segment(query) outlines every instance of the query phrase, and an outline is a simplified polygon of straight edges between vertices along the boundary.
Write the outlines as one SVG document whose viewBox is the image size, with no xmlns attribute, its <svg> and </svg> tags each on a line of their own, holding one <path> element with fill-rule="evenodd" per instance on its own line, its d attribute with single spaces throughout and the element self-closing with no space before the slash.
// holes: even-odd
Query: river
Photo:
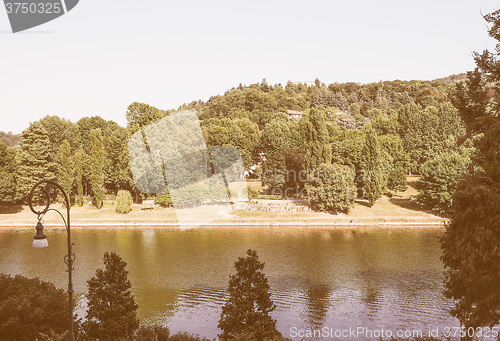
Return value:
<svg viewBox="0 0 500 341">
<path fill-rule="evenodd" d="M 431 328 L 457 327 L 460 323 L 447 313 L 452 303 L 443 296 L 443 270 L 439 238 L 442 232 L 436 229 L 376 229 L 335 230 L 285 227 L 273 228 L 252 227 L 242 228 L 201 228 L 182 231 L 170 229 L 144 229 L 74 230 L 72 234 L 76 256 L 74 276 L 75 288 L 79 303 L 78 313 L 84 315 L 84 302 L 82 296 L 86 290 L 86 282 L 102 264 L 103 252 L 116 251 L 127 263 L 133 293 L 139 306 L 138 313 L 142 322 L 162 324 L 168 326 L 172 332 L 185 331 L 211 338 L 218 334 L 217 322 L 227 295 L 226 290 L 230 273 L 234 273 L 234 262 L 250 248 L 257 250 L 260 259 L 265 262 L 264 272 L 268 277 L 273 299 L 277 306 L 273 314 L 279 329 L 284 336 L 299 340 L 298 333 L 327 327 L 337 331 L 361 327 L 372 330 L 422 330 L 426 332 Z M 49 244 L 49 248 L 33 249 L 31 243 L 34 231 L 0 231 L 0 268 L 2 272 L 36 277 L 53 282 L 59 287 L 66 289 L 67 275 L 62 257 L 66 248 L 64 231 L 46 228 Z"/>
</svg>

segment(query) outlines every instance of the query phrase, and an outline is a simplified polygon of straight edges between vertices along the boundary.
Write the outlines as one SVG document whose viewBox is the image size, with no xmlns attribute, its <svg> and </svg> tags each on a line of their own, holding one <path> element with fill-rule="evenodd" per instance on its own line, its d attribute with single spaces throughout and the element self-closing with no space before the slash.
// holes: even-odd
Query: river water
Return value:
<svg viewBox="0 0 500 341">
<path fill-rule="evenodd" d="M 260 259 L 265 262 L 264 271 L 269 280 L 273 299 L 277 306 L 273 315 L 282 334 L 300 341 L 299 333 L 326 328 L 345 330 L 362 327 L 366 330 L 421 330 L 425 333 L 431 329 L 460 326 L 457 320 L 449 315 L 450 301 L 443 296 L 443 270 L 439 238 L 442 232 L 434 229 L 393 229 L 379 230 L 358 228 L 354 230 L 335 230 L 285 227 L 277 228 L 248 227 L 244 228 L 225 228 L 193 229 L 184 231 L 152 229 L 134 230 L 76 230 L 72 233 L 76 257 L 74 275 L 75 289 L 79 303 L 78 313 L 84 315 L 84 301 L 82 297 L 86 290 L 86 281 L 94 275 L 96 269 L 103 266 L 102 258 L 105 251 L 115 251 L 128 263 L 129 277 L 139 310 L 141 322 L 164 324 L 173 332 L 184 331 L 212 338 L 220 332 L 217 327 L 222 307 L 227 297 L 226 290 L 230 273 L 234 273 L 234 262 L 250 248 L 257 250 Z M 0 231 L 0 271 L 11 274 L 20 274 L 53 282 L 59 287 L 66 289 L 67 275 L 62 257 L 66 251 L 65 231 L 45 229 L 50 244 L 48 248 L 32 249 L 31 243 L 34 231 Z"/>
</svg>

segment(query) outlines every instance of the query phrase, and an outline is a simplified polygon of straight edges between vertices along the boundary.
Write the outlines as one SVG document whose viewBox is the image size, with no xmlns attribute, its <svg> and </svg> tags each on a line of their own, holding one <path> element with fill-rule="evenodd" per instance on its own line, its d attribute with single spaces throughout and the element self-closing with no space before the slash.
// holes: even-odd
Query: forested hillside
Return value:
<svg viewBox="0 0 500 341">
<path fill-rule="evenodd" d="M 120 188 L 132 192 L 136 200 L 149 195 L 136 190 L 130 169 L 127 143 L 130 136 L 150 123 L 181 110 L 196 110 L 208 146 L 233 146 L 239 149 L 246 168 L 252 176 L 260 178 L 270 191 L 285 197 L 309 197 L 312 206 L 318 209 L 333 211 L 347 211 L 355 197 L 367 199 L 372 206 L 383 193 L 402 191 L 406 188 L 406 174 L 422 174 L 424 189 L 419 201 L 443 212 L 450 208 L 451 198 L 436 198 L 434 191 L 450 193 L 454 190 L 453 183 L 438 189 L 433 188 L 433 182 L 446 175 L 447 165 L 462 165 L 452 175 L 458 178 L 466 170 L 475 149 L 473 141 L 467 138 L 465 125 L 457 109 L 463 101 L 460 90 L 468 87 L 461 74 L 434 81 L 388 81 L 368 84 L 348 83 L 323 84 L 319 81 L 269 85 L 264 79 L 260 84 L 241 85 L 204 101 L 199 100 L 183 105 L 178 109 L 162 110 L 143 103 L 132 103 L 125 114 L 128 122 L 127 128 L 98 117 L 86 117 L 75 123 L 55 116 L 47 116 L 29 126 L 22 134 L 19 143 L 0 144 L 0 200 L 6 202 L 23 201 L 33 184 L 42 178 L 56 179 L 71 193 L 76 203 L 83 206 L 83 196 L 90 195 L 95 206 L 99 208 L 106 193 L 115 194 Z M 158 201 L 169 204 L 168 193 L 164 193 Z M 495 94 L 483 86 L 487 100 Z M 333 181 L 332 177 L 342 176 L 342 181 Z M 351 194 L 339 196 L 334 191 Z M 320 188 L 331 188 L 326 193 Z"/>
</svg>

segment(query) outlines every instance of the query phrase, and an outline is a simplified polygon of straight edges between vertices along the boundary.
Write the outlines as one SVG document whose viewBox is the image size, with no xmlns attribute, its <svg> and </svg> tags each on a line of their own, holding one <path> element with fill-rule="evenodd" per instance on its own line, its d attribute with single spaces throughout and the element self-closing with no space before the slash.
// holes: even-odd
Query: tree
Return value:
<svg viewBox="0 0 500 341">
<path fill-rule="evenodd" d="M 83 168 L 82 153 L 83 152 L 79 151 L 75 154 L 75 180 L 77 188 L 77 200 L 78 206 L 82 207 L 83 205 Z"/>
<path fill-rule="evenodd" d="M 270 296 L 268 280 L 262 271 L 265 264 L 259 261 L 256 251 L 248 249 L 246 257 L 239 257 L 235 264 L 236 274 L 230 276 L 229 286 L 228 289 L 230 297 L 223 307 L 218 326 L 224 332 L 219 336 L 223 339 L 229 339 L 230 335 L 235 333 L 251 335 L 252 339 L 260 341 L 280 334 L 276 329 L 276 320 L 272 319 L 271 313 L 275 308 Z"/>
<path fill-rule="evenodd" d="M 0 142 L 0 202 L 15 202 L 16 200 L 17 185 L 15 175 L 16 166 L 15 157 L 15 151 L 4 144 L 5 143 Z"/>
<path fill-rule="evenodd" d="M 22 134 L 19 146 L 19 152 L 17 158 L 17 189 L 22 197 L 27 196 L 33 185 L 37 182 L 44 179 L 53 180 L 56 178 L 57 166 L 52 157 L 51 150 L 51 144 L 46 131 L 40 124 L 35 122 L 30 125 Z"/>
<path fill-rule="evenodd" d="M 356 196 L 356 187 L 354 183 L 354 172 L 352 168 L 344 165 L 334 164 L 322 164 L 312 172 L 309 173 L 306 185 L 309 201 L 314 209 L 338 212 L 347 212 L 353 203 Z"/>
<path fill-rule="evenodd" d="M 383 188 L 382 187 L 382 161 L 380 148 L 376 133 L 370 125 L 364 127 L 365 137 L 361 161 L 361 167 L 363 174 L 363 193 L 365 199 L 366 197 L 371 207 L 375 203 L 377 199 L 381 197 Z"/>
<path fill-rule="evenodd" d="M 61 289 L 56 288 L 52 283 L 42 281 L 37 278 L 29 278 L 18 275 L 14 277 L 4 274 L 0 274 L 0 341 L 29 341 L 36 340 L 40 333 L 49 334 L 51 330 L 58 333 L 62 333 L 68 330 L 69 321 L 68 316 L 68 299 L 66 293 Z"/>
<path fill-rule="evenodd" d="M 385 174 L 386 180 L 384 187 L 395 192 L 400 191 L 405 191 L 407 188 L 407 182 L 406 178 L 409 168 L 409 156 L 404 150 L 401 138 L 399 136 L 391 134 L 387 134 L 385 135 L 379 136 L 378 140 L 381 148 L 385 153 L 389 167 L 385 170 L 388 174 Z"/>
<path fill-rule="evenodd" d="M 325 121 L 325 117 L 323 111 L 318 108 L 313 108 L 306 117 L 306 121 L 304 123 L 302 128 L 304 133 L 305 163 L 305 169 L 308 171 L 312 171 L 321 164 L 330 162 L 332 158 L 332 153 L 331 146 L 329 142 L 329 136 Z"/>
<path fill-rule="evenodd" d="M 128 213 L 131 211 L 132 197 L 129 191 L 125 190 L 119 190 L 117 196 L 117 201 L 116 212 L 124 214 Z"/>
<path fill-rule="evenodd" d="M 97 130 L 92 130 L 90 136 L 91 140 L 90 161 L 90 183 L 92 190 L 92 200 L 94 205 L 99 209 L 101 209 L 103 205 L 104 194 L 104 175 L 103 171 L 104 159 L 104 151 L 103 147 L 102 134 L 100 129 L 95 129 Z"/>
<path fill-rule="evenodd" d="M 462 155 L 456 152 L 448 152 L 439 155 L 425 162 L 420 169 L 420 177 L 419 182 L 421 189 L 416 201 L 422 205 L 430 205 L 434 211 L 447 212 L 452 208 L 453 196 L 457 185 L 463 176 L 467 173 L 468 167 L 471 161 L 469 155 Z"/>
<path fill-rule="evenodd" d="M 71 153 L 71 147 L 68 141 L 64 140 L 59 149 L 58 162 L 58 181 L 59 183 L 70 198 L 73 185 L 75 179 L 74 175 L 75 163 Z"/>
<path fill-rule="evenodd" d="M 138 327 L 139 323 L 136 311 L 138 307 L 130 291 L 131 286 L 126 268 L 126 263 L 114 252 L 110 253 L 106 252 L 104 255 L 104 269 L 98 269 L 95 276 L 88 281 L 88 293 L 86 297 L 88 301 L 88 307 L 86 319 L 82 324 L 82 328 L 84 332 L 84 340 L 95 340 L 118 341 L 132 340 L 135 331 Z"/>
<path fill-rule="evenodd" d="M 497 98 L 489 104 L 497 108 L 497 110 L 489 110 L 481 93 L 481 85 L 471 89 L 472 84 L 477 81 L 478 74 L 468 74 L 468 82 L 465 90 L 470 94 L 477 91 L 477 95 L 469 95 L 470 103 L 466 106 L 460 108 L 460 112 L 464 117 L 469 133 L 479 137 L 478 145 L 478 155 L 473 158 L 469 176 L 465 177 L 458 185 L 453 198 L 453 207 L 455 212 L 441 240 L 443 252 L 442 258 L 445 268 L 445 295 L 456 303 L 451 313 L 460 320 L 463 327 L 492 327 L 500 323 L 500 250 L 498 246 L 500 241 L 500 118 L 496 116 L 499 103 Z M 496 54 L 485 51 L 481 54 L 474 53 L 478 73 L 487 80 L 498 84 L 500 77 L 499 43 L 497 43 Z M 500 42 L 500 10 L 484 16 L 488 23 L 492 24 L 488 34 Z M 480 135 L 481 130 L 485 135 Z"/>
</svg>

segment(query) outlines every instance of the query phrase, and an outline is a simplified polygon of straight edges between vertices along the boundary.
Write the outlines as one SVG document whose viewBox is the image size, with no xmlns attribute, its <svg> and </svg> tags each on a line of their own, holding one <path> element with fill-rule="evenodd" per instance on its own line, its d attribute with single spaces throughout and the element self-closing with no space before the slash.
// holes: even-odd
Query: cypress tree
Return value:
<svg viewBox="0 0 500 341">
<path fill-rule="evenodd" d="M 90 183 L 92 190 L 92 202 L 98 209 L 102 208 L 105 193 L 104 192 L 104 174 L 103 170 L 104 164 L 104 151 L 102 134 L 100 129 L 95 129 L 90 132 L 91 143 L 90 150 Z"/>
<path fill-rule="evenodd" d="M 14 150 L 10 148 L 4 143 L 0 142 L 0 202 L 15 202 L 16 198 L 16 188 L 17 186 L 15 176 L 15 171 L 16 167 L 15 160 L 15 154 Z"/>
<path fill-rule="evenodd" d="M 67 194 L 69 198 L 70 196 L 74 181 L 74 171 L 75 165 L 74 160 L 71 154 L 71 147 L 68 141 L 65 139 L 61 145 L 59 149 L 58 162 L 59 160 L 58 169 L 58 179 L 59 183 Z"/>
<path fill-rule="evenodd" d="M 82 153 L 83 152 L 79 151 L 75 154 L 75 180 L 77 188 L 77 202 L 80 207 L 84 206 L 83 205 L 83 168 Z"/>
<path fill-rule="evenodd" d="M 230 295 L 228 302 L 223 306 L 220 320 L 218 326 L 223 332 L 221 338 L 226 339 L 232 335 L 241 334 L 248 336 L 253 340 L 261 341 L 267 338 L 272 338 L 281 334 L 276 330 L 276 320 L 272 319 L 270 314 L 276 308 L 270 296 L 268 280 L 262 271 L 265 264 L 259 261 L 256 251 L 248 249 L 246 258 L 240 257 L 235 264 L 236 274 L 230 276 L 229 286 L 228 290 Z"/>
<path fill-rule="evenodd" d="M 363 148 L 361 163 L 361 168 L 364 173 L 364 177 L 363 192 L 364 196 L 368 201 L 371 207 L 375 203 L 377 199 L 381 197 L 382 193 L 382 183 L 381 178 L 382 164 L 382 160 L 380 148 L 376 133 L 369 123 L 364 129 L 365 133 L 365 142 Z"/>
<path fill-rule="evenodd" d="M 305 152 L 305 169 L 311 172 L 321 164 L 326 163 L 331 163 L 332 155 L 331 145 L 329 142 L 329 136 L 327 127 L 325 123 L 325 118 L 323 112 L 319 109 L 313 108 L 308 115 L 303 129 L 304 134 Z"/>
<path fill-rule="evenodd" d="M 51 145 L 46 131 L 38 122 L 33 123 L 22 133 L 19 145 L 19 152 L 17 160 L 17 175 L 18 191 L 22 197 L 26 197 L 34 184 L 43 179 L 53 180 L 56 178 L 57 166 L 51 155 Z"/>
<path fill-rule="evenodd" d="M 132 339 L 134 332 L 138 327 L 139 323 L 136 311 L 138 307 L 130 291 L 131 284 L 128 278 L 128 271 L 125 269 L 127 264 L 114 252 L 110 253 L 106 252 L 104 256 L 105 269 L 98 269 L 95 276 L 88 281 L 88 293 L 86 297 L 88 301 L 88 307 L 86 320 L 82 325 L 85 340 L 123 341 Z"/>
</svg>

